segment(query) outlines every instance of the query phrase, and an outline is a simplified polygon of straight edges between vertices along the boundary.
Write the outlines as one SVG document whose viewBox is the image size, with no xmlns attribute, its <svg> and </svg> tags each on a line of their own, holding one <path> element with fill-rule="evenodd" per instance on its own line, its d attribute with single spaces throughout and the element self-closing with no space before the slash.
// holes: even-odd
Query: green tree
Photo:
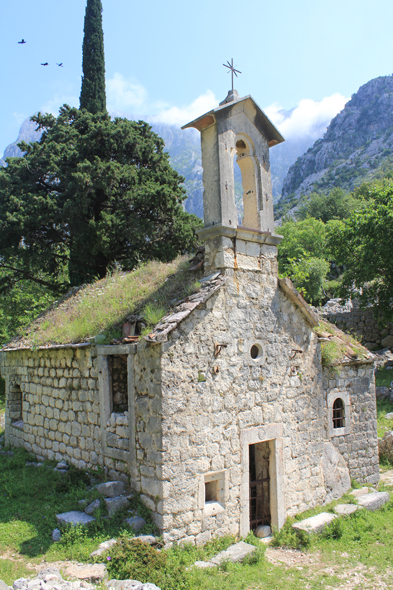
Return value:
<svg viewBox="0 0 393 590">
<path fill-rule="evenodd" d="M 365 206 L 358 211 L 353 212 L 345 222 L 339 222 L 331 226 L 329 240 L 331 249 L 338 263 L 344 265 L 344 271 L 340 293 L 343 298 L 356 297 L 360 300 L 362 306 L 373 305 L 376 310 L 376 314 L 381 321 L 393 321 L 392 297 L 393 293 L 393 184 L 391 180 L 373 186 L 369 185 L 367 190 L 363 187 L 363 195 L 365 199 Z"/>
<path fill-rule="evenodd" d="M 105 72 L 105 66 L 104 45 L 102 25 L 102 5 L 101 0 L 87 0 L 84 27 L 83 54 L 83 60 L 82 67 L 83 71 L 81 92 L 80 99 L 80 108 L 85 109 L 91 113 L 96 113 L 106 111 Z"/>
<path fill-rule="evenodd" d="M 164 143 L 144 121 L 136 122 L 118 118 L 112 121 L 107 113 L 93 114 L 64 105 L 57 119 L 50 115 L 38 115 L 32 118 L 43 131 L 40 141 L 32 144 L 19 143 L 25 157 L 8 159 L 8 166 L 0 170 L 0 268 L 6 273 L 8 282 L 30 279 L 54 289 L 65 289 L 68 270 L 71 285 L 76 285 L 104 277 L 108 269 L 116 264 L 127 270 L 134 268 L 139 262 L 154 259 L 169 261 L 179 253 L 191 249 L 196 241 L 194 227 L 201 224 L 199 219 L 186 213 L 181 205 L 186 196 L 182 183 L 183 178 L 170 167 L 168 155 L 163 151 Z"/>
<path fill-rule="evenodd" d="M 363 199 L 358 195 L 349 194 L 340 188 L 335 188 L 329 194 L 319 193 L 313 193 L 307 197 L 304 197 L 302 202 L 296 214 L 296 219 L 303 220 L 310 217 L 323 221 L 325 223 L 331 220 L 347 218 L 353 210 L 360 208 L 363 204 Z"/>
<path fill-rule="evenodd" d="M 320 220 L 308 217 L 305 219 L 297 222 L 293 220 L 282 224 L 278 232 L 284 236 L 278 250 L 278 263 L 281 276 L 289 276 L 296 287 L 310 303 L 318 304 L 326 297 L 324 290 L 327 275 L 330 269 L 329 256 L 327 248 L 327 226 Z"/>
</svg>

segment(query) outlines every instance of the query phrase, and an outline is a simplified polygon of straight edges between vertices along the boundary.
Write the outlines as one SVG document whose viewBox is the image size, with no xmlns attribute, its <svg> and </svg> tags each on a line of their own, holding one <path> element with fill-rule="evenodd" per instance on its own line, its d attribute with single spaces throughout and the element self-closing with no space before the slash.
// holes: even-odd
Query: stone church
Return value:
<svg viewBox="0 0 393 590">
<path fill-rule="evenodd" d="M 372 355 L 346 356 L 332 369 L 321 366 L 321 341 L 330 337 L 316 332 L 319 319 L 288 280 L 278 278 L 277 248 L 282 238 L 275 233 L 269 157 L 269 150 L 284 139 L 250 95 L 241 99 L 233 90 L 219 106 L 186 125 L 201 132 L 204 191 L 204 228 L 198 233 L 205 246 L 204 271 L 200 289 L 178 304 L 147 337 L 134 344 L 100 346 L 89 343 L 32 348 L 6 348 L 1 352 L 0 367 L 6 382 L 6 444 L 23 447 L 43 458 L 67 461 L 81 468 L 105 468 L 109 478 L 127 479 L 150 509 L 165 540 L 203 543 L 218 534 L 244 535 L 261 525 L 282 526 L 287 516 L 329 501 L 348 490 L 351 477 L 360 482 L 377 483 L 379 479 L 374 376 Z M 241 169 L 243 189 L 243 217 L 240 224 L 235 200 L 234 161 Z"/>
</svg>

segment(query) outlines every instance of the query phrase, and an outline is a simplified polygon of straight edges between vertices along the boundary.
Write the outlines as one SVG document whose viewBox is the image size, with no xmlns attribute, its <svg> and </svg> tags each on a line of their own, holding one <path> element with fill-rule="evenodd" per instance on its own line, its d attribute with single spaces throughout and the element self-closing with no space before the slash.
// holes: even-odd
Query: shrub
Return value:
<svg viewBox="0 0 393 590">
<path fill-rule="evenodd" d="M 292 527 L 293 522 L 294 524 L 294 519 L 289 518 L 279 532 L 276 528 L 273 532 L 273 539 L 270 545 L 277 547 L 287 547 L 297 549 L 301 549 L 305 548 L 309 546 L 311 541 L 310 539 L 310 535 L 304 531 L 300 530 L 295 531 Z"/>
<path fill-rule="evenodd" d="M 124 536 L 119 539 L 117 544 L 107 553 L 106 562 L 109 577 L 116 579 L 132 579 L 137 580 L 143 583 L 154 583 L 163 590 L 191 590 L 184 567 L 178 565 L 177 567 L 168 563 L 168 557 L 165 551 L 159 552 L 148 544 L 144 543 L 139 540 L 133 540 Z"/>
</svg>

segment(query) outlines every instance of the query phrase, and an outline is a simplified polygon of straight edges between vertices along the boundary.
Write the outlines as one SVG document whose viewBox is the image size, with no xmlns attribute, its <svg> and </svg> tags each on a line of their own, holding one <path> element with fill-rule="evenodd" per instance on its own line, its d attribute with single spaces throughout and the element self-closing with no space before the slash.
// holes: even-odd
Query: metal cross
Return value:
<svg viewBox="0 0 393 590">
<path fill-rule="evenodd" d="M 233 57 L 231 60 L 231 64 L 228 60 L 227 63 L 229 65 L 223 64 L 223 66 L 227 68 L 231 71 L 232 85 L 232 93 L 234 89 L 234 80 L 233 75 L 235 74 L 236 77 L 239 77 L 237 76 L 238 72 L 240 74 L 242 73 L 234 67 L 233 62 Z"/>
</svg>

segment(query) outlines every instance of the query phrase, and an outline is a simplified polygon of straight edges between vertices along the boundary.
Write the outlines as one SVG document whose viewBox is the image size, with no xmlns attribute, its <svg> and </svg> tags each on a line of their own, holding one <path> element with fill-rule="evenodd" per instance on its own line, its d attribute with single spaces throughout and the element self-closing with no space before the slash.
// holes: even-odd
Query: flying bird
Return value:
<svg viewBox="0 0 393 590">
<path fill-rule="evenodd" d="M 49 65 L 48 62 L 44 62 L 46 63 L 41 63 L 42 66 L 48 66 Z"/>
<path fill-rule="evenodd" d="M 63 63 L 62 62 L 60 63 L 56 63 L 56 65 L 60 66 L 58 67 L 63 67 Z"/>
<path fill-rule="evenodd" d="M 17 43 L 19 44 L 25 44 L 26 42 L 22 37 L 22 40 Z"/>
</svg>

